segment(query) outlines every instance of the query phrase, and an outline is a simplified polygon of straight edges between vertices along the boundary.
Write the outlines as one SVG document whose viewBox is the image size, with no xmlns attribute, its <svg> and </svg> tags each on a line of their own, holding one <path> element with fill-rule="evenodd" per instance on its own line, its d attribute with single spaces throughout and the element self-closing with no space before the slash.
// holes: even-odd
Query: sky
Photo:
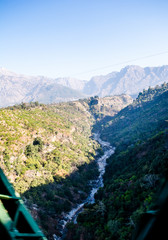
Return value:
<svg viewBox="0 0 168 240">
<path fill-rule="evenodd" d="M 88 80 L 93 76 L 107 74 L 113 71 L 118 71 L 122 68 L 128 65 L 138 65 L 142 67 L 168 65 L 168 0 L 61 0 L 0 0 L 0 66 L 14 72 L 30 75 L 41 75 L 54 78 L 61 77 L 71 77 Z"/>
</svg>

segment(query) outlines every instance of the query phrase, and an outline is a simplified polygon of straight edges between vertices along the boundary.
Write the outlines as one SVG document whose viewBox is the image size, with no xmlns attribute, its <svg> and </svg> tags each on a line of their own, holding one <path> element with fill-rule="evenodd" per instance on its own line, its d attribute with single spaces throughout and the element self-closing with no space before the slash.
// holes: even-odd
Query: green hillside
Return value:
<svg viewBox="0 0 168 240">
<path fill-rule="evenodd" d="M 85 206 L 84 212 L 79 215 L 77 225 L 69 224 L 66 239 L 101 240 L 117 239 L 121 240 L 130 239 L 142 214 L 151 208 L 155 200 L 155 195 L 162 181 L 167 174 L 168 168 L 167 162 L 168 156 L 167 152 L 168 146 L 168 83 L 152 89 L 144 90 L 130 106 L 132 99 L 125 95 L 101 99 L 96 96 L 86 99 L 73 102 L 48 105 L 44 105 L 37 102 L 9 107 L 0 109 L 0 166 L 13 184 L 15 188 L 21 195 L 31 213 L 50 240 L 53 234 L 59 234 L 58 223 L 62 218 L 62 214 L 69 211 L 77 204 L 86 199 L 91 188 L 88 181 L 98 176 L 97 166 L 95 160 L 96 152 L 102 153 L 98 143 L 93 140 L 92 135 L 93 131 L 99 131 L 103 139 L 110 142 L 116 149 L 115 154 L 109 159 L 104 178 L 104 187 L 97 192 L 95 204 Z"/>
<path fill-rule="evenodd" d="M 26 204 L 30 210 L 33 216 L 49 238 L 58 231 L 57 226 L 63 212 L 69 211 L 78 203 L 87 198 L 91 187 L 88 183 L 89 179 L 93 179 L 98 176 L 97 165 L 95 161 L 96 152 L 102 152 L 99 144 L 92 139 L 92 127 L 95 122 L 94 116 L 90 112 L 92 98 L 73 102 L 49 105 L 39 104 L 38 102 L 24 103 L 10 107 L 0 109 L 0 119 L 1 123 L 0 128 L 0 166 L 13 184 L 16 191 L 20 193 Z M 108 103 L 120 103 L 113 106 L 113 110 L 115 113 L 127 105 L 133 100 L 126 96 L 108 98 Z M 104 105 L 107 100 L 99 99 L 100 107 Z M 111 108 L 111 104 L 105 109 Z"/>
<path fill-rule="evenodd" d="M 105 123 L 102 127 L 101 133 L 102 138 L 107 139 L 112 145 L 118 147 L 120 144 L 120 148 L 125 148 L 133 144 L 136 144 L 144 141 L 150 137 L 156 134 L 163 129 L 167 128 L 167 122 L 166 122 L 168 114 L 167 115 L 168 97 L 168 84 L 164 84 L 160 87 L 158 86 L 155 88 L 150 88 L 142 93 L 139 94 L 138 98 L 134 101 L 132 105 L 130 105 L 122 110 L 113 118 L 109 121 Z"/>
<path fill-rule="evenodd" d="M 25 179 L 28 169 L 37 174 L 39 170 L 44 174 L 39 174 L 39 181 L 41 179 L 45 184 L 45 179 L 48 181 L 52 180 L 52 175 L 64 177 L 75 169 L 76 165 L 80 165 L 91 160 L 94 153 L 95 142 L 89 138 L 91 135 L 91 130 L 90 125 L 93 120 L 90 114 L 85 112 L 85 108 L 79 103 L 58 104 L 57 106 L 38 105 L 38 103 L 24 104 L 14 107 L 4 109 L 0 109 L 1 128 L 0 129 L 0 140 L 1 166 L 5 171 L 14 183 L 19 192 L 24 192 L 29 187 L 37 184 L 29 183 L 22 185 L 22 177 Z M 47 174 L 44 173 L 46 171 L 50 172 Z"/>
<path fill-rule="evenodd" d="M 38 102 L 24 103 L 11 107 L 0 109 L 0 119 L 1 123 L 0 128 L 0 166 L 13 184 L 15 188 L 21 195 L 33 216 L 49 238 L 58 231 L 57 226 L 63 212 L 69 211 L 77 204 L 87 197 L 91 187 L 88 183 L 89 179 L 93 179 L 98 176 L 97 165 L 95 161 L 96 152 L 102 152 L 99 144 L 92 139 L 92 128 L 95 122 L 95 113 L 98 115 L 99 108 L 91 104 L 94 98 L 72 102 L 49 105 L 39 104 Z M 98 99 L 99 107 L 107 112 L 110 109 L 112 116 L 121 109 L 129 104 L 132 100 L 129 96 L 119 96 L 103 99 Z M 113 108 L 110 107 L 113 103 Z M 96 109 L 94 114 L 93 109 Z"/>
<path fill-rule="evenodd" d="M 47 225 L 51 227 L 56 223 L 51 221 L 53 212 L 57 214 L 61 212 L 70 210 L 76 202 L 80 202 L 82 198 L 86 198 L 89 190 L 87 186 L 88 180 L 95 177 L 97 173 L 97 167 L 94 161 L 95 151 L 99 150 L 99 146 L 91 137 L 91 126 L 93 123 L 93 119 L 89 112 L 86 112 L 87 105 L 85 103 L 73 102 L 54 105 L 42 105 L 37 103 L 23 104 L 3 109 L 0 109 L 0 119 L 1 123 L 0 128 L 0 166 L 13 184 L 16 191 L 20 193 L 36 219 L 38 218 L 39 223 L 46 231 L 50 232 Z M 38 206 L 38 211 L 35 212 L 33 203 Z M 47 220 L 41 220 L 45 214 Z"/>
<path fill-rule="evenodd" d="M 100 189 L 96 196 L 96 204 L 85 206 L 84 212 L 78 216 L 78 226 L 69 225 L 69 239 L 80 239 L 89 240 L 93 239 L 98 240 L 109 240 L 113 239 L 120 240 L 132 239 L 136 226 L 145 212 L 153 207 L 157 197 L 156 193 L 161 185 L 162 181 L 167 178 L 168 170 L 168 90 L 168 84 L 163 84 L 162 86 L 147 90 L 140 94 L 133 104 L 120 111 L 117 115 L 112 118 L 102 126 L 102 137 L 110 142 L 116 149 L 115 154 L 108 160 L 108 164 L 104 178 L 104 188 Z"/>
</svg>

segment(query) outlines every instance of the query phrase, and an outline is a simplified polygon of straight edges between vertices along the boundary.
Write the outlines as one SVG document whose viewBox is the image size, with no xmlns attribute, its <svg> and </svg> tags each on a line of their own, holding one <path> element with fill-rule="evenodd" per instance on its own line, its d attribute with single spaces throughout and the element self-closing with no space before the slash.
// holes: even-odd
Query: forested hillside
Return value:
<svg viewBox="0 0 168 240">
<path fill-rule="evenodd" d="M 80 239 L 89 240 L 93 239 L 98 240 L 109 240 L 113 239 L 119 240 L 132 239 L 136 226 L 145 212 L 153 207 L 157 197 L 156 193 L 164 180 L 167 178 L 168 170 L 168 84 L 164 84 L 155 88 L 150 88 L 139 95 L 133 104 L 122 110 L 102 127 L 102 137 L 110 142 L 116 149 L 115 154 L 108 160 L 108 164 L 104 178 L 104 188 L 100 189 L 96 196 L 96 203 L 92 205 L 87 205 L 82 213 L 78 217 L 78 225 L 69 224 L 69 228 L 68 239 Z"/>
<path fill-rule="evenodd" d="M 98 174 L 96 162 L 94 161 L 97 153 L 101 153 L 101 149 L 99 145 L 92 137 L 92 127 L 95 123 L 95 117 L 89 112 L 92 106 L 93 98 L 72 102 L 49 105 L 39 104 L 38 102 L 24 103 L 10 107 L 0 109 L 0 119 L 1 123 L 0 130 L 0 166 L 14 185 L 16 191 L 20 193 L 32 214 L 49 238 L 58 231 L 58 220 L 60 220 L 63 212 L 67 212 L 78 203 L 87 197 L 90 190 L 88 183 L 89 179 L 94 179 Z M 132 99 L 126 96 L 108 98 L 107 109 L 111 108 L 111 104 L 117 102 L 118 104 L 114 104 L 113 109 L 114 113 L 112 115 L 130 103 Z M 105 105 L 107 100 L 98 99 L 100 108 Z"/>
<path fill-rule="evenodd" d="M 98 175 L 97 165 L 95 161 L 96 155 L 102 153 L 100 146 L 92 137 L 92 133 L 99 131 L 102 138 L 116 148 L 115 154 L 109 159 L 104 178 L 104 187 L 100 189 L 96 195 L 96 202 L 92 205 L 86 205 L 83 212 L 78 217 L 78 224 L 69 223 L 66 239 L 100 240 L 109 239 L 115 239 L 120 240 L 131 239 L 136 226 L 143 213 L 152 207 L 156 199 L 155 194 L 167 174 L 168 168 L 167 162 L 168 156 L 168 84 L 159 86 L 142 91 L 134 101 L 128 96 L 124 95 L 113 97 L 107 97 L 102 99 L 97 96 L 73 102 L 48 105 L 40 104 L 36 102 L 28 104 L 24 103 L 10 107 L 0 109 L 1 128 L 0 133 L 0 162 L 0 166 L 12 182 L 15 188 L 21 195 L 32 214 L 49 239 L 53 239 L 52 234 L 60 234 L 59 223 L 63 215 L 87 197 L 91 188 L 88 180 L 95 179 Z"/>
<path fill-rule="evenodd" d="M 74 102 L 49 106 L 45 105 L 40 105 L 37 103 L 24 104 L 0 110 L 1 127 L 0 132 L 0 165 L 14 185 L 15 189 L 24 196 L 27 206 L 29 206 L 35 218 L 43 219 L 43 216 L 47 217 L 42 222 L 44 230 L 48 229 L 47 224 L 52 228 L 53 223 L 55 226 L 57 222 L 49 223 L 51 222 L 47 216 L 54 212 L 58 214 L 62 211 L 70 210 L 74 203 L 87 196 L 88 189 L 87 182 L 91 176 L 94 178 L 93 169 L 96 176 L 96 167 L 93 162 L 95 153 L 99 148 L 98 144 L 91 138 L 91 127 L 93 119 L 89 112 L 86 111 L 87 105 L 84 103 Z M 67 176 L 78 171 L 75 179 L 69 183 Z M 39 207 L 38 212 L 33 209 L 33 204 Z M 91 166 L 87 172 L 86 170 L 88 166 L 84 167 L 86 163 Z M 81 176 L 84 180 L 77 181 Z M 37 186 L 44 186 L 38 189 Z M 83 190 L 78 192 L 79 188 Z M 30 192 L 24 193 L 29 190 Z"/>
<path fill-rule="evenodd" d="M 130 105 L 122 110 L 112 119 L 102 126 L 102 137 L 109 140 L 112 145 L 116 146 L 120 146 L 120 148 L 126 148 L 126 147 L 136 143 L 141 142 L 156 134 L 167 126 L 167 122 L 165 121 L 167 117 L 167 106 L 168 84 L 165 83 L 160 86 L 146 90 L 139 94 L 136 100 Z"/>
</svg>

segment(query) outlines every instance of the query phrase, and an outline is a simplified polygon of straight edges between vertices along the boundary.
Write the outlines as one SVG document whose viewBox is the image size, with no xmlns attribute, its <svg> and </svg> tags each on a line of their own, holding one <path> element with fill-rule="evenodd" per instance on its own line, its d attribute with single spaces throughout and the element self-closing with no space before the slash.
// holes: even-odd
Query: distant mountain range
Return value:
<svg viewBox="0 0 168 240">
<path fill-rule="evenodd" d="M 137 66 L 128 66 L 124 68 L 119 72 L 113 72 L 107 75 L 94 77 L 88 82 L 86 84 L 83 90 L 83 93 L 91 95 L 97 95 L 101 97 L 107 96 L 108 95 L 112 95 L 127 94 L 133 96 L 137 96 L 138 93 L 144 89 L 146 89 L 150 86 L 153 87 L 161 84 L 168 81 L 168 66 L 156 67 L 148 67 L 144 68 Z"/>
<path fill-rule="evenodd" d="M 112 95 L 127 94 L 136 97 L 138 93 L 144 89 L 146 89 L 150 86 L 153 87 L 161 84 L 164 82 L 168 82 L 168 65 L 164 66 L 158 67 L 148 67 L 144 68 L 137 66 L 128 66 L 124 68 L 119 72 L 113 72 L 106 75 L 92 77 L 90 81 L 79 80 L 72 78 L 59 78 L 53 79 L 42 76 L 31 77 L 14 73 L 7 70 L 3 68 L 0 68 L 0 107 L 3 107 L 16 104 L 23 102 L 38 101 L 42 103 L 55 103 L 57 102 L 73 100 L 86 97 L 87 96 L 93 96 L 97 95 L 101 97 Z"/>
<path fill-rule="evenodd" d="M 52 103 L 74 100 L 84 97 L 83 93 L 74 89 L 67 87 L 68 83 L 67 83 L 61 79 L 53 79 L 41 76 L 37 76 L 35 77 L 17 74 L 9 71 L 1 67 L 0 72 L 0 107 L 4 107 L 25 102 L 38 101 L 45 104 Z M 62 81 L 63 85 L 58 83 Z"/>
</svg>

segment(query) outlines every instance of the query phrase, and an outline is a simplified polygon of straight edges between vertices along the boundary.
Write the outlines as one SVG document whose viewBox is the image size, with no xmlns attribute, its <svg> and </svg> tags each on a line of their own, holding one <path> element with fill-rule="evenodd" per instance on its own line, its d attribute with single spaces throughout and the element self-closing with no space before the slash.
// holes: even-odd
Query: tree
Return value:
<svg viewBox="0 0 168 240">
<path fill-rule="evenodd" d="M 41 152 L 44 144 L 41 138 L 39 137 L 38 137 L 34 139 L 33 144 L 35 146 L 37 146 L 38 152 Z"/>
<path fill-rule="evenodd" d="M 34 157 L 32 156 L 36 155 L 37 150 L 36 149 L 32 144 L 30 144 L 26 146 L 25 152 L 24 152 L 27 157 Z"/>
</svg>

